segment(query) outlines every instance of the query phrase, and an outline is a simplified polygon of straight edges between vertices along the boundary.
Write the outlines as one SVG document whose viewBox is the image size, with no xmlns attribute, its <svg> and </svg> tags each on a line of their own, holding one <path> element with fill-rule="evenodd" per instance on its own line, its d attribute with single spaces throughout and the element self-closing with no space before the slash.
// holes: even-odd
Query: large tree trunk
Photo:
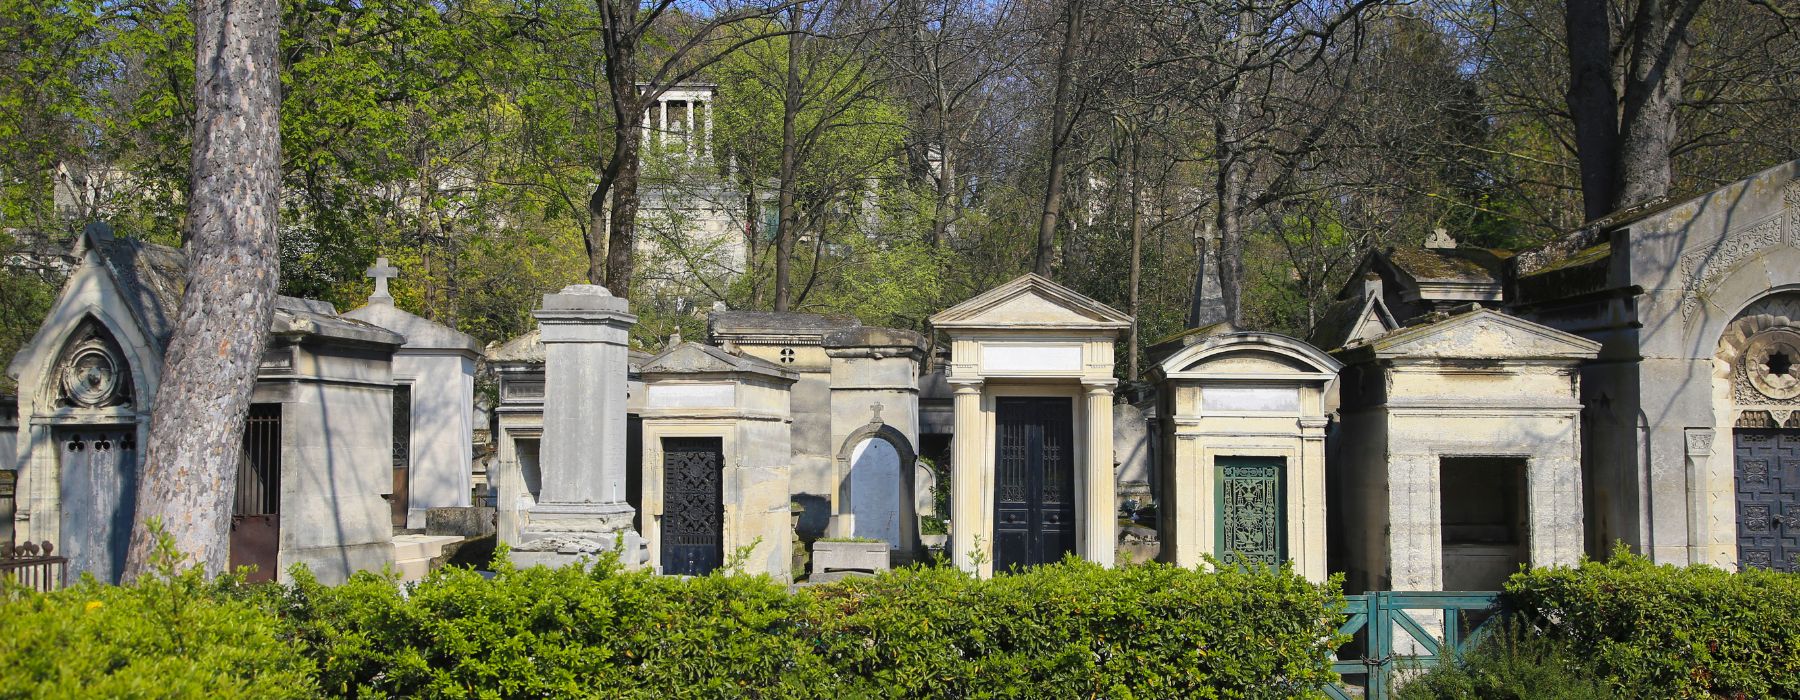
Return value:
<svg viewBox="0 0 1800 700">
<path fill-rule="evenodd" d="M 1626 75 L 1622 117 L 1620 121 L 1618 182 L 1613 204 L 1615 210 L 1628 208 L 1666 196 L 1673 182 L 1672 153 L 1676 136 L 1676 109 L 1680 100 L 1690 49 L 1686 32 L 1702 0 L 1640 0 L 1630 47 L 1630 62 Z"/>
<path fill-rule="evenodd" d="M 1058 58 L 1056 82 L 1052 98 L 1052 111 L 1049 138 L 1049 162 L 1046 177 L 1045 192 L 1036 242 L 1034 273 L 1049 278 L 1054 255 L 1054 236 L 1063 201 L 1067 159 L 1066 146 L 1068 137 L 1072 130 L 1073 115 L 1069 103 L 1073 89 L 1073 79 L 1075 55 L 1083 26 L 1083 13 L 1082 0 L 1068 0 L 1064 10 L 1065 34 Z"/>
<path fill-rule="evenodd" d="M 132 579 L 148 572 L 155 544 L 145 521 L 158 519 L 178 550 L 213 576 L 225 571 L 229 560 L 229 526 L 244 426 L 257 369 L 266 345 L 278 280 L 277 233 L 280 188 L 278 35 L 282 10 L 277 0 L 197 0 L 193 11 L 196 47 L 196 107 L 186 222 L 187 258 L 186 285 L 156 395 L 125 578 Z"/>
<path fill-rule="evenodd" d="M 1134 380 L 1139 377 L 1140 322 L 1139 318 L 1143 236 L 1142 189 L 1140 163 L 1141 145 L 1135 133 L 1132 137 L 1132 150 L 1129 161 L 1130 213 L 1131 255 L 1129 277 L 1129 305 L 1131 320 L 1128 342 L 1129 361 L 1127 377 Z"/>
<path fill-rule="evenodd" d="M 1608 0 L 1567 0 L 1565 17 L 1571 81 L 1565 98 L 1574 124 L 1574 134 L 1579 164 L 1585 218 L 1592 220 L 1612 212 L 1617 179 L 1618 129 L 1618 101 L 1613 74 L 1613 61 L 1607 11 Z"/>
<path fill-rule="evenodd" d="M 792 253 L 797 239 L 798 211 L 796 202 L 798 142 L 796 122 L 801 105 L 801 89 L 799 71 L 803 36 L 799 31 L 801 16 L 801 5 L 797 2 L 789 8 L 790 29 L 796 32 L 788 36 L 788 52 L 784 91 L 784 105 L 781 158 L 779 177 L 779 220 L 777 239 L 774 311 L 789 312 L 791 297 L 790 283 Z"/>
<path fill-rule="evenodd" d="M 1574 126 L 1585 217 L 1590 220 L 1666 196 L 1673 182 L 1671 153 L 1676 136 L 1676 118 L 1689 52 L 1687 31 L 1702 0 L 1640 0 L 1635 16 L 1615 43 L 1610 26 L 1608 0 L 1565 0 L 1565 27 L 1571 75 L 1566 100 Z M 1615 48 L 1625 48 L 1626 64 L 1620 72 L 1615 65 Z M 1624 78 L 1622 85 L 1616 78 L 1621 71 Z"/>
<path fill-rule="evenodd" d="M 596 284 L 604 284 L 615 297 L 628 298 L 633 280 L 636 212 L 639 206 L 640 141 L 635 123 L 629 128 L 621 127 L 615 145 L 621 158 L 616 175 L 611 184 L 612 198 L 609 215 L 605 273 L 604 281 L 591 281 Z"/>
</svg>

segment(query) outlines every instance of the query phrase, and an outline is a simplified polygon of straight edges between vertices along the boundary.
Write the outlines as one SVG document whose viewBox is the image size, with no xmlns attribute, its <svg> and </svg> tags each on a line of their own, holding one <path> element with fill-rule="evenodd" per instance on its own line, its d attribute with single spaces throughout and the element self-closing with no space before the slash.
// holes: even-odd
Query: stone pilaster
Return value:
<svg viewBox="0 0 1800 700">
<path fill-rule="evenodd" d="M 1114 564 L 1117 538 L 1116 483 L 1113 467 L 1113 384 L 1109 382 L 1084 383 L 1086 416 L 1085 497 L 1083 525 L 1084 558 L 1110 568 Z"/>
<path fill-rule="evenodd" d="M 982 411 L 983 387 L 980 381 L 953 381 L 954 391 L 953 407 L 956 439 L 953 444 L 951 518 L 952 550 L 955 564 L 966 571 L 985 575 L 992 570 L 993 543 L 985 506 L 991 490 L 986 484 L 989 470 L 984 466 L 988 441 L 982 438 L 986 432 L 985 418 Z"/>
<path fill-rule="evenodd" d="M 557 294 L 546 295 L 536 315 L 546 351 L 543 446 L 540 464 L 542 479 L 539 499 L 513 548 L 518 564 L 561 565 L 622 544 L 622 557 L 629 566 L 643 562 L 642 539 L 631 527 L 635 512 L 626 501 L 626 389 L 629 331 L 637 318 L 628 312 L 628 303 L 597 285 L 570 285 Z"/>
</svg>

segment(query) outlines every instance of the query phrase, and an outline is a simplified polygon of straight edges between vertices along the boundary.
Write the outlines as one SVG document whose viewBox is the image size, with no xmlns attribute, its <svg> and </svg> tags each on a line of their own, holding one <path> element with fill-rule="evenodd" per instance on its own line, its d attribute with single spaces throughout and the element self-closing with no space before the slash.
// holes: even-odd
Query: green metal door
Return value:
<svg viewBox="0 0 1800 700">
<path fill-rule="evenodd" d="M 1270 457 L 1218 457 L 1215 468 L 1216 499 L 1215 504 L 1215 553 L 1223 560 L 1235 555 L 1245 561 L 1278 565 L 1286 560 L 1285 459 Z"/>
</svg>

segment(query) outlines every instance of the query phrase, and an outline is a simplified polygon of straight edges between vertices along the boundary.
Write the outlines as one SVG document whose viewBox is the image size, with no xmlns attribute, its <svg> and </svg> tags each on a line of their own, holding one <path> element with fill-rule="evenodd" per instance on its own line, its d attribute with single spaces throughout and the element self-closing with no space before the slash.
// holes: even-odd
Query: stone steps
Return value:
<svg viewBox="0 0 1800 700">
<path fill-rule="evenodd" d="M 394 569 L 400 574 L 402 583 L 420 580 L 429 572 L 431 560 L 441 555 L 446 546 L 459 542 L 464 538 L 457 536 L 429 535 L 420 534 L 398 534 L 393 537 L 394 559 Z"/>
</svg>

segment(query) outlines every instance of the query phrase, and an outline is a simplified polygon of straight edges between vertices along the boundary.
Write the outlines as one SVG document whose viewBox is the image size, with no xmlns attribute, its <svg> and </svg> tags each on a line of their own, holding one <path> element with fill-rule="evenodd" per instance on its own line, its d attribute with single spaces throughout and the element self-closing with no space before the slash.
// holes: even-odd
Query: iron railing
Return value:
<svg viewBox="0 0 1800 700">
<path fill-rule="evenodd" d="M 1495 627 L 1494 621 L 1502 617 L 1497 593 L 1489 592 L 1377 592 L 1347 596 L 1347 619 L 1338 632 L 1354 636 L 1340 651 L 1340 660 L 1334 661 L 1334 669 L 1345 678 L 1342 685 L 1327 686 L 1325 693 L 1336 700 L 1350 700 L 1354 697 L 1345 686 L 1361 687 L 1363 700 L 1385 700 L 1391 696 L 1395 670 L 1425 670 L 1459 657 Z M 1441 622 L 1423 623 L 1408 612 L 1422 610 L 1441 615 Z M 1341 658 L 1345 654 L 1360 654 L 1360 658 Z M 1441 630 L 1427 629 L 1441 625 Z"/>
<path fill-rule="evenodd" d="M 8 543 L 0 544 L 0 577 L 10 579 L 23 586 L 42 592 L 49 592 L 66 586 L 67 558 L 53 555 L 54 546 L 48 540 L 41 543 L 28 542 L 17 546 Z"/>
</svg>

